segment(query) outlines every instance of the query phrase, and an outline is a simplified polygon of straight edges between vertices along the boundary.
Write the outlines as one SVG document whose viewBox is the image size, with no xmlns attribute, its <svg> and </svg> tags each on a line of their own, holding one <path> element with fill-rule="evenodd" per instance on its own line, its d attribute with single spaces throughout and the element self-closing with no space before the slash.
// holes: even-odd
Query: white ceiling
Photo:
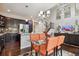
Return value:
<svg viewBox="0 0 79 59">
<path fill-rule="evenodd" d="M 39 11 L 43 10 L 44 11 L 51 8 L 57 4 L 54 3 L 2 3 L 4 4 L 0 4 L 4 7 L 4 10 L 6 13 L 9 8 L 11 11 L 10 13 L 14 13 L 21 16 L 25 17 L 29 17 L 33 16 L 34 17 L 38 16 Z M 27 8 L 24 6 L 28 5 L 28 7 Z"/>
</svg>

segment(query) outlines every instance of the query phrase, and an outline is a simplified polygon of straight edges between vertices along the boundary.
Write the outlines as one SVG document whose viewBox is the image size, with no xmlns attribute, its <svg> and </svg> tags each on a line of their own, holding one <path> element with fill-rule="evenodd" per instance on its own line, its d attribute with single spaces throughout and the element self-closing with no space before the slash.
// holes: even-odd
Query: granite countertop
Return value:
<svg viewBox="0 0 79 59">
<path fill-rule="evenodd" d="M 0 33 L 0 37 L 1 36 L 8 33 L 14 33 L 12 32 L 6 32 L 4 33 Z"/>
</svg>

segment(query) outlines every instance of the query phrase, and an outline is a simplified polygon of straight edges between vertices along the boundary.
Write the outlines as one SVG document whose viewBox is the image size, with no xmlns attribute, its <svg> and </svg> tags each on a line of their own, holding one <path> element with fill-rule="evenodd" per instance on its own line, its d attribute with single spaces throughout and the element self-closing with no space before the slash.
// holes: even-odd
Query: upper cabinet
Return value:
<svg viewBox="0 0 79 59">
<path fill-rule="evenodd" d="M 6 25 L 6 17 L 5 17 L 1 15 L 0 16 L 0 27 L 5 27 Z"/>
</svg>

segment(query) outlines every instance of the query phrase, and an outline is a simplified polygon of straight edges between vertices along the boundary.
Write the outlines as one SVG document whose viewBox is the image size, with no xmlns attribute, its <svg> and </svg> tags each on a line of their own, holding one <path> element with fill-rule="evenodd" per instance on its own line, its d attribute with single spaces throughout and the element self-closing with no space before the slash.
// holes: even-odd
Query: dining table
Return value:
<svg viewBox="0 0 79 59">
<path fill-rule="evenodd" d="M 32 43 L 38 46 L 39 46 L 39 52 L 38 52 L 40 56 L 40 46 L 44 44 L 46 44 L 46 40 L 38 40 L 36 41 L 32 41 Z"/>
</svg>

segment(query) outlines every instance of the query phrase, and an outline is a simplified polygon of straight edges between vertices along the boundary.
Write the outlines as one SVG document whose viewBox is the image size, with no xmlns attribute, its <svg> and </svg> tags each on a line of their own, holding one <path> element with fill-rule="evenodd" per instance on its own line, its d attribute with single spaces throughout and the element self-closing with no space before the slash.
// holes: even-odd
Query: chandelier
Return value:
<svg viewBox="0 0 79 59">
<path fill-rule="evenodd" d="M 46 10 L 48 11 L 40 11 L 38 15 L 40 17 L 44 18 L 48 18 L 50 15 L 50 10 Z"/>
</svg>

